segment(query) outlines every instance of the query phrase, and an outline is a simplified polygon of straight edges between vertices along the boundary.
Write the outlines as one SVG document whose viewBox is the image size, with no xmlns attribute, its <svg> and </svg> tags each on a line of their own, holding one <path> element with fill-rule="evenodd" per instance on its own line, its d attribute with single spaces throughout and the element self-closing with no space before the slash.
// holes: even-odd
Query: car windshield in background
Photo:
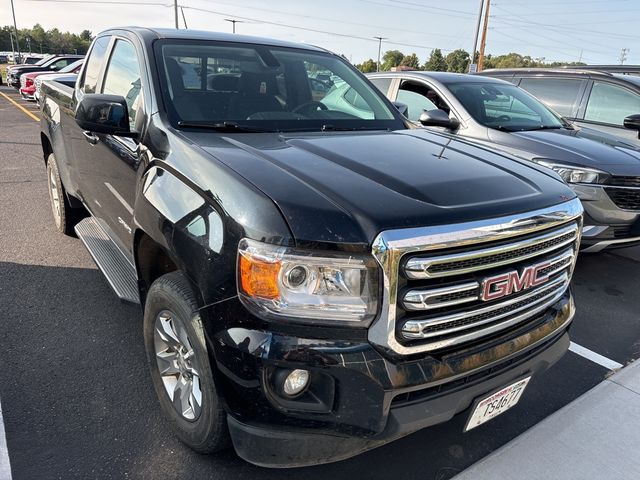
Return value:
<svg viewBox="0 0 640 480">
<path fill-rule="evenodd" d="M 73 72 L 80 66 L 81 66 L 84 60 L 80 59 L 68 65 L 57 72 L 55 73 L 69 73 Z"/>
<path fill-rule="evenodd" d="M 43 65 L 48 62 L 52 57 L 53 59 L 53 55 L 49 55 L 45 57 L 44 57 L 34 64 L 34 66 L 39 66 Z"/>
<path fill-rule="evenodd" d="M 336 56 L 319 52 L 269 46 L 211 42 L 167 42 L 158 43 L 156 50 L 159 60 L 163 97 L 172 123 L 181 127 L 223 129 L 230 131 L 296 131 L 400 129 L 405 128 L 401 118 L 374 87 L 370 86 L 347 62 Z"/>
<path fill-rule="evenodd" d="M 563 128 L 567 125 L 560 117 L 539 101 L 516 86 L 491 83 L 481 84 L 483 83 L 470 83 L 449 84 L 449 88 L 455 97 L 459 100 L 474 119 L 483 125 L 492 128 L 508 131 L 541 130 L 546 129 L 558 129 Z"/>
</svg>

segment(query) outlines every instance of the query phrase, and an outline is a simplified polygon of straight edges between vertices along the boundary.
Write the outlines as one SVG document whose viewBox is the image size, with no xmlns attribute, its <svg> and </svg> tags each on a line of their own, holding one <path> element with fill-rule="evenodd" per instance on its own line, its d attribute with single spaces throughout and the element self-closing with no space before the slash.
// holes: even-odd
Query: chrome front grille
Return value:
<svg viewBox="0 0 640 480">
<path fill-rule="evenodd" d="M 421 311 L 453 306 L 461 304 L 480 300 L 481 281 L 474 281 L 442 287 L 410 289 L 403 295 L 402 305 L 406 311 Z M 575 253 L 574 246 L 568 249 L 546 261 L 550 264 L 539 270 L 538 274 L 548 276 L 551 282 L 553 276 L 571 267 L 574 260 Z M 573 238 L 574 244 L 577 238 L 577 230 Z"/>
<path fill-rule="evenodd" d="M 484 270 L 494 267 L 505 265 L 539 256 L 567 245 L 574 243 L 578 233 L 578 226 L 574 223 L 563 228 L 530 238 L 503 245 L 494 246 L 470 252 L 466 251 L 461 253 L 432 257 L 426 257 L 418 256 L 410 258 L 406 263 L 404 270 L 406 277 L 410 279 L 435 278 L 462 274 Z"/>
<path fill-rule="evenodd" d="M 384 270 L 384 299 L 381 317 L 369 329 L 369 340 L 401 355 L 440 350 L 483 338 L 494 333 L 508 331 L 536 318 L 564 295 L 571 277 L 580 240 L 582 207 L 577 199 L 555 207 L 523 215 L 471 223 L 420 229 L 409 229 L 384 232 L 375 240 L 373 253 Z M 495 283 L 503 277 L 509 278 L 511 289 L 495 298 L 493 289 L 502 288 Z"/>
</svg>

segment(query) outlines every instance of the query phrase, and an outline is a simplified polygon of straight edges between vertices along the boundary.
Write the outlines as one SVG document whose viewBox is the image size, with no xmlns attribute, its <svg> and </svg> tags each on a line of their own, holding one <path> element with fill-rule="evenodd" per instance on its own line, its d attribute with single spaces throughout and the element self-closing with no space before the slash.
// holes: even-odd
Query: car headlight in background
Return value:
<svg viewBox="0 0 640 480">
<path fill-rule="evenodd" d="M 610 176 L 608 173 L 595 169 L 583 167 L 579 167 L 557 163 L 553 161 L 545 159 L 533 159 L 534 162 L 540 165 L 550 168 L 558 174 L 566 183 L 573 184 L 585 183 L 588 184 L 600 184 L 605 182 Z"/>
<path fill-rule="evenodd" d="M 321 254 L 264 243 L 244 238 L 239 244 L 238 265 L 238 289 L 240 298 L 249 309 L 263 318 L 296 320 L 313 323 L 330 324 L 347 323 L 354 326 L 367 326 L 374 317 L 377 311 L 378 281 L 379 272 L 375 260 L 364 255 L 336 253 Z"/>
</svg>

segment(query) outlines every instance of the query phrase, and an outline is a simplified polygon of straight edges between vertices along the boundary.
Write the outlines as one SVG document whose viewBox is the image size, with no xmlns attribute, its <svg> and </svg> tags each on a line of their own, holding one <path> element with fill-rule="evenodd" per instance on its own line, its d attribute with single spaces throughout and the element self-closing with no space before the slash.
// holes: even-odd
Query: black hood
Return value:
<svg viewBox="0 0 640 480">
<path fill-rule="evenodd" d="M 601 134 L 589 129 L 562 129 L 542 130 L 515 132 L 504 132 L 490 129 L 490 140 L 508 148 L 510 152 L 529 159 L 536 158 L 544 158 L 561 163 L 599 169 L 616 176 L 640 176 L 640 151 L 621 139 L 605 134 Z"/>
<path fill-rule="evenodd" d="M 573 192 L 553 175 L 540 168 L 533 168 L 520 161 L 498 155 L 487 150 L 450 137 L 422 130 L 407 130 L 396 132 L 341 132 L 302 134 L 235 134 L 223 135 L 206 132 L 181 132 L 192 142 L 239 173 L 270 197 L 282 212 L 298 242 L 370 243 L 381 230 L 453 223 L 496 217 L 534 210 L 558 204 L 574 197 Z"/>
</svg>

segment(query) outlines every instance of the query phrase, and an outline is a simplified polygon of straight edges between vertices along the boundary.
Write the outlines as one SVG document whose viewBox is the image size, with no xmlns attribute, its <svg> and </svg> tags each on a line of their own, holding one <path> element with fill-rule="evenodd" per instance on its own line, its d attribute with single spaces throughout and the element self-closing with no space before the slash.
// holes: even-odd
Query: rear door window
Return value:
<svg viewBox="0 0 640 480">
<path fill-rule="evenodd" d="M 104 60 L 111 38 L 110 36 L 105 36 L 97 39 L 94 44 L 92 49 L 89 55 L 87 65 L 84 72 L 84 77 L 82 83 L 81 82 L 83 92 L 88 94 L 95 93 L 97 83 Z"/>
<path fill-rule="evenodd" d="M 387 95 L 389 89 L 392 82 L 392 78 L 369 78 L 370 81 L 385 95 Z M 397 100 L 400 101 L 402 100 Z"/>
<path fill-rule="evenodd" d="M 580 95 L 584 88 L 587 80 L 564 78 L 546 78 L 539 77 L 535 78 L 523 78 L 519 86 L 533 95 L 557 112 L 562 115 L 571 118 L 576 117 L 580 99 Z"/>
<path fill-rule="evenodd" d="M 626 116 L 640 113 L 640 95 L 632 91 L 620 86 L 596 81 L 593 85 L 585 113 L 585 120 L 619 126 L 623 126 L 623 121 Z"/>
</svg>

